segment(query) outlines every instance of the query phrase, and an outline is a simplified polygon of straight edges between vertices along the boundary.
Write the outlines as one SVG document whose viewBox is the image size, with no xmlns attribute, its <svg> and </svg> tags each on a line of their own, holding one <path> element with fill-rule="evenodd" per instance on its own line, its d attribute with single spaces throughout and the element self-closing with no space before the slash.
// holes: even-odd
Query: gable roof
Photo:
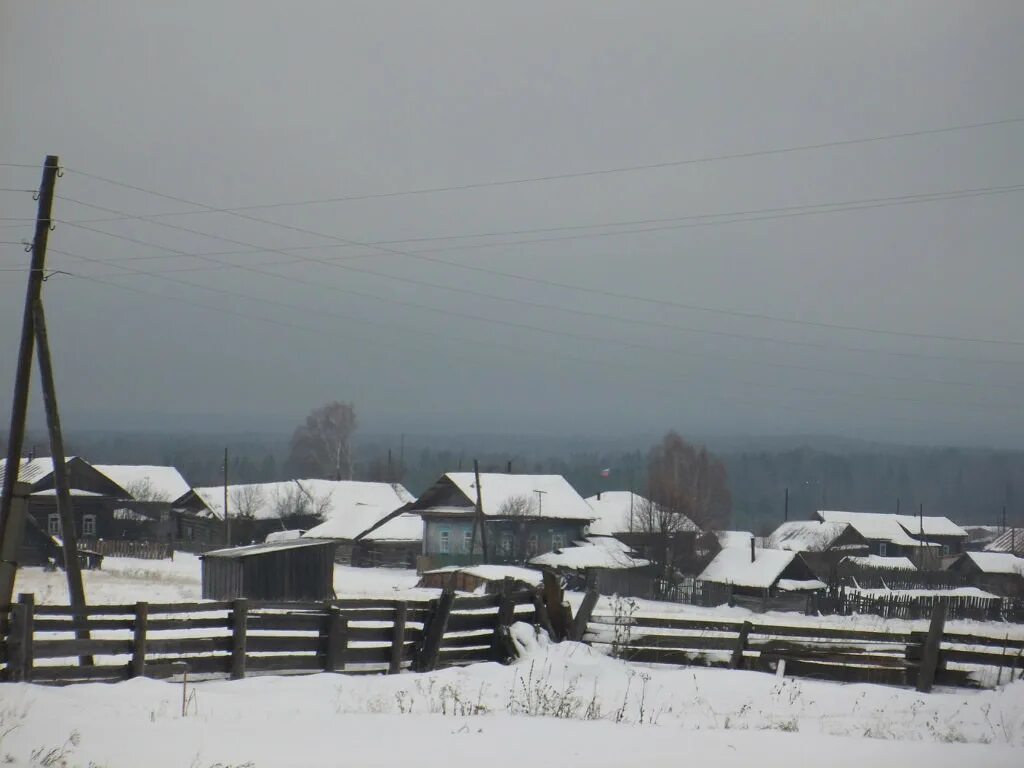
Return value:
<svg viewBox="0 0 1024 768">
<path fill-rule="evenodd" d="M 103 465 L 95 464 L 94 468 L 105 475 L 134 496 L 138 495 L 143 488 L 153 494 L 153 498 L 135 499 L 174 502 L 187 494 L 192 490 L 189 484 L 174 466 L 141 465 Z"/>
<path fill-rule="evenodd" d="M 817 511 L 818 517 L 827 522 L 848 523 L 866 539 L 882 541 L 901 546 L 912 547 L 928 546 L 928 544 L 912 537 L 911 533 L 917 533 L 923 529 L 924 536 L 961 536 L 966 538 L 967 532 L 945 517 L 929 517 L 919 518 L 914 516 L 883 513 L 832 511 Z"/>
<path fill-rule="evenodd" d="M 785 550 L 797 552 L 822 552 L 828 550 L 839 537 L 843 535 L 850 527 L 849 523 L 812 521 L 791 521 L 782 523 L 769 537 L 767 543 L 768 548 Z"/>
<path fill-rule="evenodd" d="M 225 558 L 229 559 L 242 558 L 288 550 L 325 546 L 337 546 L 338 542 L 328 539 L 319 539 L 301 538 L 282 541 L 258 543 L 244 546 L 232 547 L 209 551 L 201 555 L 199 559 L 212 558 Z"/>
<path fill-rule="evenodd" d="M 892 557 L 869 554 L 861 556 L 847 556 L 841 559 L 840 563 L 848 563 L 856 567 L 872 569 L 911 570 L 911 571 L 918 570 L 912 561 L 906 557 Z"/>
<path fill-rule="evenodd" d="M 985 552 L 1008 552 L 1020 555 L 1024 555 L 1024 528 L 1007 528 L 1005 532 L 1001 534 L 985 547 Z"/>
<path fill-rule="evenodd" d="M 423 535 L 423 520 L 419 515 L 409 512 L 396 511 L 375 522 L 372 526 L 360 533 L 356 539 L 361 541 L 365 540 L 372 541 L 413 542 L 422 541 Z"/>
<path fill-rule="evenodd" d="M 644 497 L 629 491 L 608 491 L 585 499 L 586 503 L 592 508 L 594 519 L 589 528 L 590 534 L 595 535 L 608 536 L 640 530 L 640 511 L 651 503 Z M 699 527 L 684 515 L 680 515 L 681 531 L 700 531 Z"/>
<path fill-rule="evenodd" d="M 751 561 L 749 548 L 739 547 L 726 547 L 719 552 L 698 577 L 700 580 L 731 584 L 744 587 L 767 588 L 773 586 L 785 570 L 799 555 L 795 552 L 771 549 L 760 549 L 756 551 L 756 558 Z"/>
<path fill-rule="evenodd" d="M 611 547 L 592 541 L 586 541 L 570 547 L 566 547 L 534 557 L 529 561 L 531 565 L 580 570 L 589 568 L 624 569 L 644 567 L 650 565 L 650 560 L 634 557 L 627 547 Z"/>
<path fill-rule="evenodd" d="M 483 515 L 488 516 L 498 516 L 506 505 L 521 500 L 528 508 L 523 516 L 559 519 L 593 520 L 595 516 L 594 511 L 562 475 L 545 475 L 480 473 Z M 432 505 L 430 500 L 448 486 L 454 488 L 462 497 L 462 504 L 448 507 L 450 511 L 467 512 L 474 508 L 476 497 L 476 485 L 474 472 L 451 472 L 444 475 L 420 497 L 420 503 L 411 506 L 412 511 L 422 512 L 441 508 Z"/>
<path fill-rule="evenodd" d="M 64 459 L 73 489 L 76 482 L 82 482 L 83 476 L 91 477 L 98 482 L 92 484 L 105 486 L 107 492 L 100 494 L 120 498 L 130 498 L 126 491 L 114 480 L 96 469 L 92 464 L 77 456 L 69 456 Z M 19 464 L 18 481 L 30 484 L 38 489 L 53 484 L 54 462 L 52 457 L 40 457 L 29 460 L 23 458 Z M 0 480 L 5 476 L 7 465 L 6 459 L 0 459 Z"/>
<path fill-rule="evenodd" d="M 960 557 L 968 559 L 983 573 L 1004 574 L 1013 574 L 1024 577 L 1024 557 L 1020 557 L 1008 552 L 966 552 Z"/>
</svg>

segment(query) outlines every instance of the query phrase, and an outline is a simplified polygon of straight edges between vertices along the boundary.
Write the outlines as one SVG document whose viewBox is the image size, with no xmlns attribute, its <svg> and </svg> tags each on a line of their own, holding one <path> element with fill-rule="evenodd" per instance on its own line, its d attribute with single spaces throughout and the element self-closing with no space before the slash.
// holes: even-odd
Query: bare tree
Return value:
<svg viewBox="0 0 1024 768">
<path fill-rule="evenodd" d="M 683 515 L 703 529 L 719 528 L 727 524 L 731 515 L 731 498 L 724 464 L 703 447 L 697 448 L 674 432 L 669 432 L 658 445 L 651 450 L 648 461 L 648 498 L 669 517 L 661 522 L 666 524 L 673 514 Z"/>
<path fill-rule="evenodd" d="M 351 403 L 332 402 L 313 410 L 302 425 L 296 428 L 291 440 L 289 462 L 294 471 L 303 476 L 337 480 L 352 479 L 353 469 L 351 438 L 357 425 L 354 407 Z"/>
<path fill-rule="evenodd" d="M 124 486 L 124 490 L 136 501 L 147 501 L 151 502 L 166 501 L 172 501 L 166 493 L 156 488 L 149 477 L 144 477 L 129 482 Z"/>
<path fill-rule="evenodd" d="M 534 499 L 527 495 L 515 495 L 507 498 L 500 504 L 497 510 L 496 515 L 500 517 L 524 517 L 535 516 L 537 513 L 537 506 Z"/>
<path fill-rule="evenodd" d="M 323 521 L 331 508 L 332 497 L 330 493 L 318 496 L 297 480 L 275 489 L 271 502 L 275 514 L 282 522 L 282 527 L 302 527 L 307 528 Z"/>
<path fill-rule="evenodd" d="M 258 510 L 264 506 L 266 500 L 262 489 L 256 485 L 244 485 L 234 488 L 230 493 L 231 508 L 234 515 L 250 518 L 254 518 Z"/>
</svg>

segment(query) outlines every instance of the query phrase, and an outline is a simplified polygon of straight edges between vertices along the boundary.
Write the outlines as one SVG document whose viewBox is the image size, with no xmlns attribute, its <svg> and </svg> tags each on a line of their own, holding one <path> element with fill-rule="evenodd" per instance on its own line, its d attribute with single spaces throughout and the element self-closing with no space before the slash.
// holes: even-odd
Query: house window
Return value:
<svg viewBox="0 0 1024 768">
<path fill-rule="evenodd" d="M 448 554 L 450 551 L 450 531 L 446 529 L 440 530 L 440 539 L 439 550 L 441 554 Z"/>
<path fill-rule="evenodd" d="M 529 535 L 527 546 L 527 556 L 532 557 L 538 553 L 538 537 L 536 533 Z"/>
<path fill-rule="evenodd" d="M 500 545 L 502 554 L 506 556 L 511 556 L 513 551 L 513 535 L 509 532 L 502 532 L 501 541 Z"/>
<path fill-rule="evenodd" d="M 473 531 L 464 531 L 464 552 L 467 554 L 472 554 L 473 542 Z"/>
<path fill-rule="evenodd" d="M 561 549 L 564 545 L 564 538 L 563 534 L 559 533 L 553 533 L 551 539 L 551 543 L 552 549 L 556 550 Z"/>
<path fill-rule="evenodd" d="M 949 555 L 950 553 L 950 547 L 948 544 L 944 544 L 943 547 L 943 555 Z"/>
<path fill-rule="evenodd" d="M 887 542 L 879 542 L 879 555 L 883 557 L 887 556 Z"/>
<path fill-rule="evenodd" d="M 82 532 L 85 537 L 96 537 L 96 515 L 92 514 L 87 514 L 83 516 L 83 521 Z"/>
<path fill-rule="evenodd" d="M 60 518 L 58 513 L 50 513 L 48 516 L 48 534 L 52 536 L 59 536 L 61 533 L 61 527 Z"/>
</svg>

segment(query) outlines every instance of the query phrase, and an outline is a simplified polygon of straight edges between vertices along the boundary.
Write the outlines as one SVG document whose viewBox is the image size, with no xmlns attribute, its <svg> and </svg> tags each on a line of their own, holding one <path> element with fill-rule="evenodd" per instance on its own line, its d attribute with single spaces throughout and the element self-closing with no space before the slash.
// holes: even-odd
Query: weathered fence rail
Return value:
<svg viewBox="0 0 1024 768">
<path fill-rule="evenodd" d="M 0 647 L 2 680 L 65 683 L 84 681 L 116 681 L 142 676 L 166 679 L 186 671 L 191 675 L 226 675 L 238 679 L 254 672 L 300 673 L 317 671 L 394 673 L 410 668 L 424 670 L 489 660 L 505 661 L 513 653 L 507 629 L 513 621 L 537 622 L 536 594 L 531 590 L 514 590 L 508 583 L 498 595 L 457 597 L 450 590 L 430 601 L 404 601 L 380 599 L 344 599 L 312 604 L 236 601 L 164 604 L 146 603 L 90 606 L 79 615 L 68 606 L 35 605 L 31 595 L 22 595 L 1 622 L 7 640 Z M 88 629 L 92 636 L 86 639 L 75 638 L 75 629 Z M 81 665 L 79 658 L 92 655 L 94 664 Z"/>
<path fill-rule="evenodd" d="M 718 666 L 770 672 L 827 680 L 919 686 L 923 676 L 926 690 L 933 684 L 969 687 L 1002 682 L 1024 676 L 1024 641 L 944 632 L 941 622 L 936 626 L 934 616 L 943 606 L 937 603 L 930 632 L 898 632 L 837 628 L 809 627 L 735 621 L 624 615 L 593 615 L 582 638 L 588 643 L 608 647 L 613 655 L 634 662 L 688 666 Z"/>
<path fill-rule="evenodd" d="M 909 595 L 894 593 L 868 594 L 851 590 L 840 589 L 839 591 L 813 595 L 808 598 L 807 609 L 808 614 L 819 613 L 829 615 L 873 614 L 883 617 L 913 620 L 928 619 L 936 602 L 943 601 L 947 607 L 947 618 L 959 620 L 964 619 L 998 622 L 1002 621 L 1020 623 L 1024 622 L 1024 598 L 988 597 L 969 595 L 944 595 L 939 592 L 931 594 Z"/>
<path fill-rule="evenodd" d="M 126 557 L 155 560 L 172 558 L 174 547 L 171 543 L 139 540 L 97 539 L 81 539 L 79 543 L 81 547 L 98 553 L 106 557 Z"/>
</svg>

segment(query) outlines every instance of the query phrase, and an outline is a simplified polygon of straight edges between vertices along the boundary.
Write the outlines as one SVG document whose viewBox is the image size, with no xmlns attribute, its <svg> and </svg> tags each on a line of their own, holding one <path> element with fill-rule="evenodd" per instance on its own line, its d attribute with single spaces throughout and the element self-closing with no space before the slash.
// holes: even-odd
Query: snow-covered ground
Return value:
<svg viewBox="0 0 1024 768">
<path fill-rule="evenodd" d="M 331 674 L 208 682 L 189 687 L 187 714 L 182 716 L 182 684 L 141 679 L 113 685 L 92 684 L 58 688 L 18 684 L 0 686 L 0 759 L 15 765 L 121 766 L 305 766 L 316 765 L 488 767 L 669 765 L 788 767 L 804 758 L 837 767 L 898 764 L 1020 766 L 1024 757 L 1024 682 L 984 692 L 940 691 L 929 695 L 879 686 L 830 684 L 784 679 L 758 673 L 703 669 L 642 669 L 609 658 L 574 642 L 551 647 L 534 639 L 530 628 L 517 624 L 515 634 L 524 647 L 524 659 L 509 667 L 491 663 L 421 675 L 351 677 Z M 43 763 L 38 756 L 51 750 L 67 762 Z"/>
<path fill-rule="evenodd" d="M 586 645 L 541 643 L 524 624 L 515 627 L 525 655 L 516 665 L 483 664 L 422 675 L 354 676 L 332 674 L 211 681 L 188 686 L 188 713 L 182 717 L 182 684 L 142 679 L 112 685 L 94 684 L 59 688 L 22 684 L 0 685 L 0 764 L 62 766 L 290 766 L 331 765 L 506 766 L 728 765 L 787 766 L 803 757 L 841 767 L 925 761 L 930 765 L 1018 766 L 1024 763 L 1024 681 L 986 691 L 940 690 L 925 696 L 911 690 L 865 685 L 842 685 L 720 669 L 645 667 L 619 662 Z M 178 552 L 172 562 L 107 557 L 103 570 L 84 574 L 90 601 L 97 603 L 166 602 L 200 598 L 200 565 L 197 557 Z M 338 595 L 422 599 L 438 594 L 419 587 L 413 571 L 336 566 L 335 585 Z M 885 620 L 874 616 L 808 617 L 790 613 L 753 614 L 758 622 L 923 630 L 925 622 Z M 40 603 L 67 603 L 64 573 L 31 568 L 18 573 L 17 591 L 34 592 Z M 636 600 L 638 611 L 650 615 L 743 619 L 753 615 L 743 608 L 707 608 Z M 1024 638 L 1024 626 L 949 621 L 948 630 Z M 596 613 L 612 614 L 613 599 L 602 597 Z M 570 593 L 567 598 L 576 605 L 582 595 Z"/>
</svg>

